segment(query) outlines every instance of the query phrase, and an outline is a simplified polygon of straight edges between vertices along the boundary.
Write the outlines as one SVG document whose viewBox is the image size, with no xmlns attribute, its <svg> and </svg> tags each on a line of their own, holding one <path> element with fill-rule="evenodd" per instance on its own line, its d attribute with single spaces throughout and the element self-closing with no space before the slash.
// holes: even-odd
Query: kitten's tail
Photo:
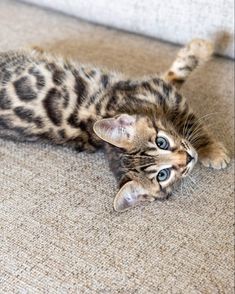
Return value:
<svg viewBox="0 0 235 294">
<path fill-rule="evenodd" d="M 168 71 L 163 74 L 163 79 L 172 84 L 178 88 L 180 88 L 185 81 L 194 69 L 209 60 L 213 53 L 214 47 L 212 43 L 206 40 L 200 39 L 193 39 L 189 44 L 184 47 L 179 51 L 175 60 L 171 66 Z"/>
</svg>

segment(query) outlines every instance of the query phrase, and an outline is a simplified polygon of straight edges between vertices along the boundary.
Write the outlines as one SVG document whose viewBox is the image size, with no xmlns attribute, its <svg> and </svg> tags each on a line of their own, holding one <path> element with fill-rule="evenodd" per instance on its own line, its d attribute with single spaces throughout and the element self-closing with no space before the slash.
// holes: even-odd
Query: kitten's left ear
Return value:
<svg viewBox="0 0 235 294">
<path fill-rule="evenodd" d="M 129 181 L 120 189 L 116 196 L 114 200 L 114 204 L 113 204 L 115 211 L 121 212 L 126 210 L 135 206 L 140 202 L 145 201 L 154 201 L 154 197 L 148 196 L 147 191 L 141 184 L 136 181 Z"/>
<path fill-rule="evenodd" d="M 134 115 L 122 114 L 112 118 L 102 119 L 98 121 L 94 124 L 93 129 L 97 136 L 101 138 L 103 140 L 107 142 L 120 148 L 128 148 L 130 145 L 135 134 L 135 130 L 136 116 Z"/>
</svg>

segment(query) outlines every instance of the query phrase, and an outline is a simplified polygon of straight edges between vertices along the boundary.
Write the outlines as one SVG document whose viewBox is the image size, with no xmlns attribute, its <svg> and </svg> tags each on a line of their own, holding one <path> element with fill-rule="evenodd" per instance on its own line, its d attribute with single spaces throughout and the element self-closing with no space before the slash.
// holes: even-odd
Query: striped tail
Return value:
<svg viewBox="0 0 235 294">
<path fill-rule="evenodd" d="M 210 59 L 213 53 L 213 44 L 207 40 L 197 39 L 193 39 L 188 45 L 184 47 L 179 51 L 177 56 L 175 60 L 171 66 L 168 71 L 163 74 L 163 79 L 169 83 L 173 84 L 175 87 L 180 88 L 182 84 L 183 84 L 194 69 L 203 64 Z"/>
</svg>

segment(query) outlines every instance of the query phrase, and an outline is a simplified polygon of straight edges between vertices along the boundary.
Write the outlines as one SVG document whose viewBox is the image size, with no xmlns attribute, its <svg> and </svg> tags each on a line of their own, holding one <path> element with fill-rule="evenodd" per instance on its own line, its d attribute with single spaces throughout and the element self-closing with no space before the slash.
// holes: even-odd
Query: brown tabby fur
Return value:
<svg viewBox="0 0 235 294">
<path fill-rule="evenodd" d="M 114 210 L 121 211 L 127 209 L 143 201 L 152 201 L 156 199 L 167 198 L 170 194 L 175 184 L 192 170 L 198 158 L 206 166 L 219 169 L 225 167 L 230 160 L 224 147 L 210 136 L 208 132 L 192 112 L 185 99 L 177 91 L 192 71 L 199 65 L 206 61 L 212 53 L 212 45 L 204 40 L 194 40 L 180 51 L 176 59 L 169 70 L 160 77 L 156 76 L 144 78 L 139 80 L 128 80 L 120 74 L 106 71 L 48 55 L 37 50 L 0 53 L 0 137 L 20 141 L 33 141 L 45 139 L 57 144 L 69 146 L 79 151 L 93 151 L 98 148 L 105 147 L 108 155 L 110 166 L 117 178 L 120 189 L 114 201 Z M 168 144 L 166 149 L 159 148 L 156 142 L 157 138 L 164 139 Z M 168 174 L 168 179 L 162 180 L 162 171 Z"/>
</svg>

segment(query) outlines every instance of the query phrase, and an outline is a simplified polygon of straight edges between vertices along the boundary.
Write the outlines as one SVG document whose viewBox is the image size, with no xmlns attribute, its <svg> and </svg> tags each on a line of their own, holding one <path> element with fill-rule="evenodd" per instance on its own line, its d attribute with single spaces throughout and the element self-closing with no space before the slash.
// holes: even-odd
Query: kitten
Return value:
<svg viewBox="0 0 235 294">
<path fill-rule="evenodd" d="M 0 137 L 20 141 L 33 141 L 45 139 L 57 144 L 69 146 L 78 151 L 93 151 L 101 147 L 105 148 L 109 157 L 110 166 L 117 178 L 120 189 L 114 200 L 114 209 L 119 212 L 134 206 L 143 201 L 152 201 L 156 199 L 167 198 L 178 181 L 189 174 L 198 160 L 205 166 L 218 169 L 226 167 L 229 161 L 226 149 L 212 137 L 193 113 L 182 95 L 177 91 L 193 70 L 199 65 L 208 60 L 213 51 L 212 46 L 209 42 L 202 40 L 195 40 L 179 51 L 176 59 L 168 71 L 162 75 L 145 78 L 138 80 L 129 80 L 120 74 L 79 64 L 75 62 L 52 56 L 36 50 L 0 53 Z"/>
</svg>

